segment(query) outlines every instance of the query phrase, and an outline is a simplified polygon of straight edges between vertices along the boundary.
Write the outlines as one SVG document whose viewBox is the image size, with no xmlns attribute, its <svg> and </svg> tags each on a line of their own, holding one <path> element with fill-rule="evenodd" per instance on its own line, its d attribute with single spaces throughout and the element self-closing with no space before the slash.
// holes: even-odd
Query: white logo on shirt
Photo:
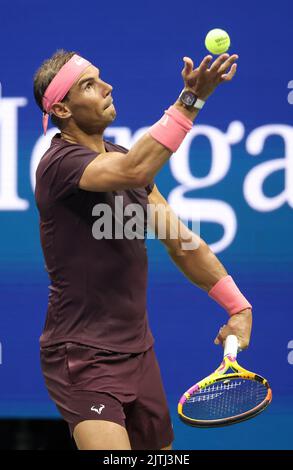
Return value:
<svg viewBox="0 0 293 470">
<path fill-rule="evenodd" d="M 97 412 L 99 414 L 101 414 L 102 411 L 105 407 L 106 406 L 102 404 L 98 407 L 100 408 L 97 408 L 94 406 L 91 407 L 91 410 Z"/>
</svg>

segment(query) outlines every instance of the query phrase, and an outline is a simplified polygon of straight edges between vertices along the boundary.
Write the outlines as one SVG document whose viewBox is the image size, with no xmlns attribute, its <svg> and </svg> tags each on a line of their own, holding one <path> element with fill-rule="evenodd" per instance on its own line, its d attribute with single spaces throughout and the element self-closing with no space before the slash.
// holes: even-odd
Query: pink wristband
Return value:
<svg viewBox="0 0 293 470">
<path fill-rule="evenodd" d="M 193 124 L 191 120 L 184 115 L 174 106 L 170 106 L 168 110 L 166 110 L 164 116 L 156 123 L 150 128 L 148 132 L 154 139 L 173 152 L 176 152 L 186 135 L 191 129 Z"/>
<path fill-rule="evenodd" d="M 216 283 L 209 292 L 209 296 L 222 306 L 228 312 L 230 316 L 240 312 L 241 311 L 248 308 L 252 308 L 251 304 L 247 300 L 240 291 L 231 276 L 225 276 Z"/>
</svg>

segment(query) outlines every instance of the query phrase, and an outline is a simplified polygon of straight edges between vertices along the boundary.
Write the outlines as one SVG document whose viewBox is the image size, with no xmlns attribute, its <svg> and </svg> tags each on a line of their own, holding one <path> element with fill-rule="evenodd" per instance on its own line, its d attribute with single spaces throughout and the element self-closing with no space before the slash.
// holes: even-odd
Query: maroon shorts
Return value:
<svg viewBox="0 0 293 470">
<path fill-rule="evenodd" d="M 41 364 L 47 388 L 52 399 L 55 403 L 64 419 L 68 423 L 72 434 L 75 426 L 85 420 L 104 420 L 117 423 L 126 428 L 130 441 L 132 450 L 155 450 L 168 446 L 174 439 L 173 429 L 163 386 L 159 367 L 153 347 L 143 353 L 119 353 L 74 343 L 67 343 L 46 348 L 41 348 Z"/>
</svg>

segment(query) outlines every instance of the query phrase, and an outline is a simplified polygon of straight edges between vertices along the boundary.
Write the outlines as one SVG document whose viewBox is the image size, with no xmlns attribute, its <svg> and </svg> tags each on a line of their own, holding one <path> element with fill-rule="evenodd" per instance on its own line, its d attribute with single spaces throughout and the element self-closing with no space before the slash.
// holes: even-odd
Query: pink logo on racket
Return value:
<svg viewBox="0 0 293 470">
<path fill-rule="evenodd" d="M 199 387 L 196 383 L 196 385 L 190 388 L 187 392 L 187 393 L 191 394 L 200 389 L 199 388 Z"/>
<path fill-rule="evenodd" d="M 226 365 L 225 360 L 223 360 L 219 368 L 218 369 L 219 371 L 223 371 L 221 370 L 225 369 Z"/>
<path fill-rule="evenodd" d="M 227 355 L 229 356 L 227 356 L 230 362 L 235 362 L 236 360 L 237 359 L 233 356 Z"/>
</svg>

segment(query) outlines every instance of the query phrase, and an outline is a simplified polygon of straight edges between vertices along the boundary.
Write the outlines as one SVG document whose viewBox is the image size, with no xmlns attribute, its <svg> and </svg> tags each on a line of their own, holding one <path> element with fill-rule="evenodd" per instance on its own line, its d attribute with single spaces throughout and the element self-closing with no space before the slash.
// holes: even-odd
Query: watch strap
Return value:
<svg viewBox="0 0 293 470">
<path fill-rule="evenodd" d="M 198 109 L 202 109 L 205 103 L 205 101 L 198 98 L 197 99 L 193 105 L 194 108 Z"/>
</svg>

